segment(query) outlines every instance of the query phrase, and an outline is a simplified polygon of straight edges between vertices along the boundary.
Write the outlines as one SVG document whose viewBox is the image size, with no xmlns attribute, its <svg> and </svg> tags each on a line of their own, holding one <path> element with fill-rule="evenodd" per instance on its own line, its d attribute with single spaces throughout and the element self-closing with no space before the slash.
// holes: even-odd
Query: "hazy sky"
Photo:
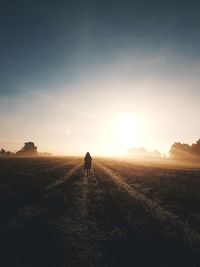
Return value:
<svg viewBox="0 0 200 267">
<path fill-rule="evenodd" d="M 57 154 L 78 154 L 90 151 L 94 154 L 113 154 L 122 153 L 130 146 L 143 146 L 150 150 L 158 149 L 162 152 L 168 152 L 172 143 L 176 141 L 191 143 L 200 138 L 200 106 L 200 4 L 190 1 L 116 1 L 41 1 L 2 1 L 0 11 L 0 146 L 14 151 L 20 149 L 25 141 L 34 141 L 40 151 L 47 151 Z"/>
</svg>

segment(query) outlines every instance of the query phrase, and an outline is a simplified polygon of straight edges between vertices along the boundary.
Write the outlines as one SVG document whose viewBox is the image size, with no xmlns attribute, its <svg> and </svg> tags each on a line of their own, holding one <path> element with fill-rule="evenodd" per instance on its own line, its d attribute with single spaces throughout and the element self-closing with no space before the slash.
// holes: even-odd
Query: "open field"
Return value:
<svg viewBox="0 0 200 267">
<path fill-rule="evenodd" d="M 92 173 L 89 177 L 86 177 L 83 168 L 82 159 L 70 157 L 56 158 L 0 158 L 0 205 L 1 211 L 0 224 L 0 266 L 67 266 L 71 267 L 110 266 L 114 267 L 145 266 L 200 266 L 200 168 L 184 167 L 167 164 L 142 164 L 138 162 L 132 162 L 107 159 L 94 159 Z"/>
</svg>

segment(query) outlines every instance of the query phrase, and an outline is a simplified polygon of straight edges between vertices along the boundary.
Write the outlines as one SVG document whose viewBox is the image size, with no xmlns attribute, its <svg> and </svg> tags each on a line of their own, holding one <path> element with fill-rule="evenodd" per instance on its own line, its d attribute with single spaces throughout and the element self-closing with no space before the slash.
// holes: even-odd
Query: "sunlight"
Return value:
<svg viewBox="0 0 200 267">
<path fill-rule="evenodd" d="M 140 145 L 140 136 L 143 128 L 141 122 L 137 120 L 137 119 L 130 115 L 124 115 L 116 120 L 113 124 L 112 128 L 112 132 L 113 140 L 120 151 L 120 155 L 121 153 L 125 153 L 127 149 L 133 146 L 137 146 Z"/>
</svg>

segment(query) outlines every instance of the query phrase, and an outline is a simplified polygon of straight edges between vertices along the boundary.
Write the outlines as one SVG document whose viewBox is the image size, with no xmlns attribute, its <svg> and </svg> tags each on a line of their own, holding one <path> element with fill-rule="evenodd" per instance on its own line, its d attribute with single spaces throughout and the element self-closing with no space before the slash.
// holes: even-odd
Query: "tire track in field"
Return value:
<svg viewBox="0 0 200 267">
<path fill-rule="evenodd" d="M 40 202 L 43 197 L 43 195 L 39 197 L 38 198 L 34 203 L 33 203 L 25 205 L 16 209 L 16 210 L 9 220 L 12 222 L 1 224 L 1 227 L 4 227 L 4 232 L 6 232 L 10 229 L 8 228 L 15 228 L 17 225 L 15 221 L 21 221 L 24 217 L 24 213 L 28 213 L 30 216 L 31 217 L 37 216 L 38 214 L 37 210 L 39 210 L 39 206 L 38 206 Z M 46 191 L 47 195 L 50 190 L 51 192 L 58 187 L 68 181 L 78 172 L 82 165 L 82 163 L 80 163 L 77 165 L 65 174 L 63 178 L 55 181 L 55 182 L 49 185 L 45 188 L 45 193 Z M 12 217 L 12 221 L 10 220 Z"/>
<path fill-rule="evenodd" d="M 39 203 L 25 207 L 29 214 L 25 215 L 23 211 L 24 208 L 20 210 L 13 219 L 11 223 L 5 225 L 3 231 L 4 235 L 0 237 L 2 238 L 10 233 L 11 230 L 14 234 L 25 222 L 25 226 L 30 221 L 37 219 L 39 223 L 41 215 L 43 219 L 47 217 L 50 224 L 57 232 L 52 232 L 48 239 L 48 242 L 52 242 L 53 238 L 57 235 L 58 240 L 56 240 L 60 247 L 60 259 L 57 259 L 58 265 L 55 266 L 88 267 L 99 266 L 96 262 L 100 254 L 98 246 L 98 229 L 95 222 L 92 221 L 88 213 L 88 181 L 89 177 L 86 176 L 81 168 L 82 164 L 79 164 L 65 175 L 63 180 L 53 185 L 46 191 L 45 200 L 42 205 L 42 210 Z M 63 205 L 59 208 L 60 202 L 56 203 L 58 196 L 59 200 L 63 199 Z M 52 203 L 56 205 L 56 208 L 52 207 Z M 28 216 L 28 220 L 26 223 L 26 216 Z M 65 197 L 68 197 L 65 204 Z M 52 245 L 56 247 L 53 241 Z M 50 257 L 54 257 L 51 254 Z"/>
<path fill-rule="evenodd" d="M 76 159 L 77 160 L 73 159 L 74 160 L 70 160 L 67 162 L 60 163 L 56 165 L 52 166 L 45 166 L 41 165 L 37 166 L 37 170 L 38 168 L 43 170 L 43 172 L 48 172 L 57 170 L 61 169 L 65 167 L 67 167 L 69 168 L 77 165 L 80 160 Z M 33 178 L 44 178 L 45 176 L 45 174 L 34 174 L 35 169 L 36 167 L 30 171 L 29 168 L 25 167 L 20 171 L 15 171 L 16 174 L 23 176 L 27 176 Z M 63 180 L 63 178 L 61 179 L 57 179 L 56 181 L 47 186 L 46 186 L 45 190 L 47 190 L 54 186 L 53 185 L 55 182 L 55 186 L 58 180 L 59 181 Z M 60 182 L 58 182 L 59 185 Z M 70 169 L 69 171 L 71 171 Z"/>
<path fill-rule="evenodd" d="M 2 240 L 9 235 L 13 236 L 16 233 L 20 232 L 24 226 L 25 235 L 29 236 L 29 241 L 28 245 L 23 239 L 22 244 L 25 243 L 25 250 L 29 251 L 27 261 L 33 257 L 37 262 L 40 258 L 34 257 L 34 253 L 46 261 L 47 259 L 47 254 L 50 253 L 48 257 L 53 260 L 49 266 L 91 267 L 99 267 L 98 260 L 100 254 L 99 243 L 99 231 L 95 221 L 90 217 L 88 210 L 88 185 L 90 177 L 87 177 L 82 169 L 82 163 L 79 164 L 66 173 L 62 179 L 56 181 L 46 188 L 45 194 L 41 196 L 35 204 L 29 205 L 18 210 L 10 222 L 0 226 L 4 228 L 1 237 Z M 43 242 L 45 243 L 44 250 L 39 247 L 38 251 L 34 243 L 34 237 L 39 241 L 44 238 Z M 37 225 L 39 225 L 45 229 L 49 234 L 48 239 L 45 235 L 36 233 Z M 59 256 L 54 256 L 51 247 L 55 248 Z M 19 264 L 24 260 L 20 253 L 19 258 Z M 32 253 L 31 246 L 33 246 L 33 255 Z M 30 229 L 30 237 L 29 234 L 29 230 L 26 229 Z M 22 240 L 20 236 L 18 240 Z M 32 237 L 32 231 L 34 234 Z M 55 260 L 56 264 L 53 263 Z"/>
<path fill-rule="evenodd" d="M 52 189 L 52 188 L 64 183 L 65 181 L 70 179 L 72 175 L 73 176 L 76 173 L 79 168 L 81 168 L 82 164 L 83 163 L 80 163 L 77 165 L 65 174 L 61 179 L 57 180 L 48 186 L 47 185 L 46 190 L 48 190 Z"/>
<path fill-rule="evenodd" d="M 88 267 L 99 266 L 97 262 L 100 254 L 99 245 L 98 246 L 99 238 L 99 230 L 97 226 L 95 221 L 90 217 L 88 209 L 89 200 L 88 197 L 88 185 L 90 177 L 87 177 L 82 169 L 76 169 L 77 173 L 72 175 L 74 176 L 77 175 L 77 179 L 73 181 L 73 193 L 71 201 L 74 204 L 66 214 L 62 228 L 65 229 L 66 251 L 67 253 L 67 250 L 71 251 L 70 256 L 66 254 L 63 266 L 73 266 Z M 65 184 L 62 185 L 65 186 Z"/>
<path fill-rule="evenodd" d="M 87 202 L 88 186 L 88 178 L 85 174 L 82 180 L 82 189 L 81 204 L 81 214 L 82 220 L 85 220 L 88 214 Z"/>
<path fill-rule="evenodd" d="M 150 213 L 154 215 L 162 225 L 171 226 L 175 227 L 175 229 L 181 230 L 181 233 L 185 240 L 186 240 L 190 242 L 192 241 L 198 244 L 199 244 L 200 240 L 200 234 L 194 230 L 186 223 L 180 220 L 180 218 L 176 215 L 162 208 L 159 204 L 159 203 L 150 199 L 140 192 L 135 189 L 124 181 L 122 177 L 112 170 L 111 170 L 107 167 L 103 166 L 101 163 L 97 162 L 96 164 L 99 169 L 103 172 L 109 177 L 110 177 L 115 184 L 120 190 L 128 193 L 141 207 L 146 208 L 150 211 Z"/>
</svg>

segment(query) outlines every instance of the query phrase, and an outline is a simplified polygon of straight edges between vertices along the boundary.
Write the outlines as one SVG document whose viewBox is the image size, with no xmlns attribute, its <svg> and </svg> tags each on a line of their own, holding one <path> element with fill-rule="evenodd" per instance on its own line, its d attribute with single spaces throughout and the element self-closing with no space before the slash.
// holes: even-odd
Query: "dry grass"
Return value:
<svg viewBox="0 0 200 267">
<path fill-rule="evenodd" d="M 1 209 L 0 248 L 1 252 L 0 256 L 1 266 L 63 266 L 98 267 L 113 266 L 117 267 L 148 266 L 199 266 L 199 199 L 200 173 L 198 169 L 185 169 L 163 166 L 152 166 L 114 160 L 102 159 L 96 160 L 91 176 L 86 178 L 78 158 L 46 158 L 14 159 L 0 159 L 0 203 Z"/>
</svg>

